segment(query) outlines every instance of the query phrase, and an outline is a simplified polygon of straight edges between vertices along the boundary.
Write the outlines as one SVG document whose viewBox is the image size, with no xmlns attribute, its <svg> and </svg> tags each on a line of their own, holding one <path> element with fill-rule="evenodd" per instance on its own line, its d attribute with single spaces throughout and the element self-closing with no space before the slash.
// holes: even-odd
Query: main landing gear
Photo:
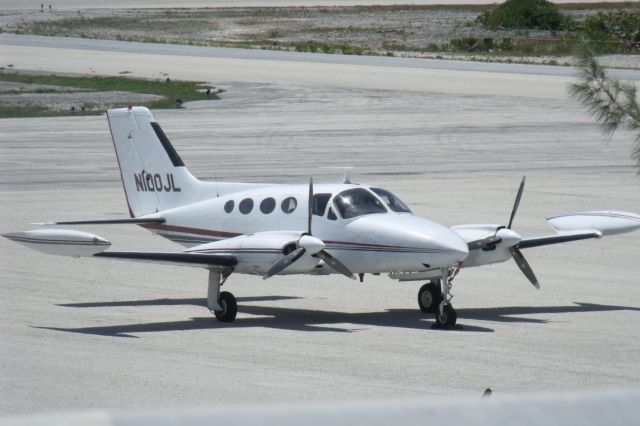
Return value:
<svg viewBox="0 0 640 426">
<path fill-rule="evenodd" d="M 232 322 L 235 320 L 237 313 L 237 303 L 233 294 L 225 291 L 220 292 L 220 288 L 228 276 L 218 271 L 210 270 L 209 273 L 208 287 L 207 306 L 214 314 L 218 321 L 223 322 Z"/>
<path fill-rule="evenodd" d="M 451 300 L 453 296 L 451 293 L 452 281 L 459 270 L 459 266 L 455 268 L 444 268 L 441 270 L 442 274 L 442 278 L 438 280 L 433 280 L 421 287 L 418 293 L 418 304 L 422 312 L 435 314 L 436 327 L 441 328 L 449 328 L 455 326 L 457 319 L 457 313 L 451 304 Z"/>
</svg>

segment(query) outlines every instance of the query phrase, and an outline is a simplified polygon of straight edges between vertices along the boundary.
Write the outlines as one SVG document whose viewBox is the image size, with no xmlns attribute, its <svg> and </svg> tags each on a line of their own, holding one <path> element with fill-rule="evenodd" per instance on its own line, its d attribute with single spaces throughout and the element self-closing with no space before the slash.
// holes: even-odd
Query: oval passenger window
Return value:
<svg viewBox="0 0 640 426">
<path fill-rule="evenodd" d="M 288 197 L 283 200 L 281 204 L 281 208 L 283 212 L 289 214 L 293 212 L 296 208 L 297 206 L 297 202 L 296 198 L 292 197 Z"/>
<path fill-rule="evenodd" d="M 262 213 L 267 214 L 271 213 L 275 208 L 276 204 L 275 199 L 271 197 L 270 197 L 263 200 L 260 205 L 260 209 Z"/>
<path fill-rule="evenodd" d="M 242 214 L 247 214 L 251 212 L 253 208 L 254 203 L 252 199 L 248 198 L 242 200 L 239 204 L 239 209 Z"/>
</svg>

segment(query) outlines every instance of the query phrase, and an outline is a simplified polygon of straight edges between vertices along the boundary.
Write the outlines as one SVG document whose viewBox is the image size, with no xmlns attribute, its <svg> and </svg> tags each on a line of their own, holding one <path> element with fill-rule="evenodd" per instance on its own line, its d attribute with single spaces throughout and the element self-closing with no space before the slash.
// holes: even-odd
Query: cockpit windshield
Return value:
<svg viewBox="0 0 640 426">
<path fill-rule="evenodd" d="M 380 197 L 391 210 L 395 212 L 404 212 L 411 213 L 411 210 L 396 196 L 392 193 L 386 190 L 380 188 L 376 188 L 372 187 L 371 190 Z"/>
<path fill-rule="evenodd" d="M 339 194 L 334 199 L 334 203 L 343 218 L 346 219 L 368 214 L 382 213 L 386 213 L 387 211 L 383 204 L 371 193 L 365 189 L 359 188 L 347 190 Z"/>
</svg>

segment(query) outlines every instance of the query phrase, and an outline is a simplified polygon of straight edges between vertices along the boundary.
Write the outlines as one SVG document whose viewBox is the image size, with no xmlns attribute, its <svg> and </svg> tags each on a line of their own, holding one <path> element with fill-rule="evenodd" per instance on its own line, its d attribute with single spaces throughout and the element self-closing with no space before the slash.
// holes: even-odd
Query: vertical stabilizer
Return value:
<svg viewBox="0 0 640 426">
<path fill-rule="evenodd" d="M 148 109 L 143 107 L 133 107 L 107 110 L 107 115 L 120 169 L 123 184 L 131 216 L 137 217 L 180 206 L 193 202 L 198 193 L 199 181 L 191 175 L 164 133 Z"/>
</svg>

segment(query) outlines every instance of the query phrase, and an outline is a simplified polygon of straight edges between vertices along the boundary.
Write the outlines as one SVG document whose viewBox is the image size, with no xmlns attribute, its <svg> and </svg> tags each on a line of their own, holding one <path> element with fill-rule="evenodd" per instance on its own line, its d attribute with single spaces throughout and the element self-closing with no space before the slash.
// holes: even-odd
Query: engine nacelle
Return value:
<svg viewBox="0 0 640 426">
<path fill-rule="evenodd" d="M 259 275 L 266 273 L 274 263 L 279 260 L 293 248 L 297 247 L 299 241 L 307 244 L 310 255 L 319 250 L 315 243 L 316 238 L 310 237 L 305 240 L 300 231 L 268 231 L 244 235 L 204 244 L 187 249 L 184 253 L 205 253 L 227 255 L 233 255 L 239 262 L 234 269 L 236 272 Z M 306 255 L 285 269 L 281 274 L 309 273 L 321 262 L 319 258 Z"/>
<path fill-rule="evenodd" d="M 38 251 L 49 254 L 75 257 L 90 256 L 104 251 L 111 245 L 110 241 L 96 235 L 81 231 L 61 229 L 37 229 L 3 234 L 4 237 Z"/>
</svg>

